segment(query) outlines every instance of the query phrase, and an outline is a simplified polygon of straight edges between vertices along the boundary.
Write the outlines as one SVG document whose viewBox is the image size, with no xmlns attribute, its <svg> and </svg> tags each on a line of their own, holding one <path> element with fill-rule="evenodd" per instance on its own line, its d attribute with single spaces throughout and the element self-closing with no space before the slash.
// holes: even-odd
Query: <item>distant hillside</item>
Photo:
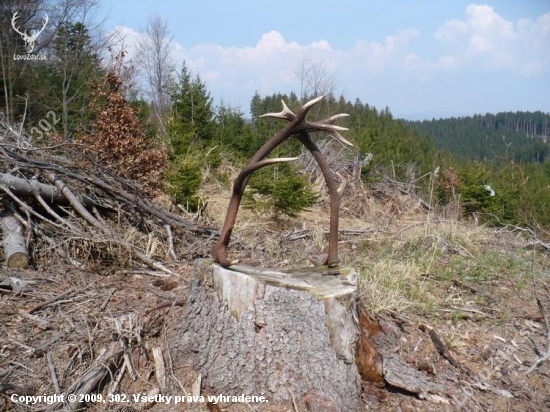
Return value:
<svg viewBox="0 0 550 412">
<path fill-rule="evenodd" d="M 447 150 L 459 156 L 476 160 L 490 160 L 503 157 L 524 163 L 543 163 L 550 154 L 550 113 L 536 112 L 505 112 L 490 114 L 426 121 L 405 121 L 408 126 L 422 135 L 430 136 L 438 148 Z"/>
</svg>

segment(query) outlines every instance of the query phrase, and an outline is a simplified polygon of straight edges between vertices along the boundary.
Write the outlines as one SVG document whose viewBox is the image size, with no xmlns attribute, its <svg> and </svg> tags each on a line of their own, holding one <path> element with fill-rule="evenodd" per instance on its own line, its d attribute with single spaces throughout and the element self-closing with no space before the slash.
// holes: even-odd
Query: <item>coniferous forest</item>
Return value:
<svg viewBox="0 0 550 412">
<path fill-rule="evenodd" d="M 214 101 L 200 73 L 192 72 L 185 61 L 171 62 L 168 55 L 168 26 L 159 18 L 152 19 L 134 57 L 130 59 L 118 39 L 101 36 L 101 27 L 88 17 L 97 3 L 65 2 L 64 9 L 58 8 L 50 12 L 50 22 L 36 45 L 34 54 L 48 57 L 42 60 L 13 60 L 24 46 L 18 34 L 12 30 L 2 30 L 0 109 L 5 124 L 22 125 L 36 145 L 62 141 L 78 143 L 103 142 L 104 158 L 112 157 L 121 141 L 143 138 L 142 150 L 156 150 L 155 155 L 147 156 L 134 155 L 143 167 L 164 174 L 165 179 L 149 178 L 150 189 L 168 192 L 175 201 L 190 209 L 197 209 L 205 200 L 197 196 L 206 170 L 214 173 L 226 162 L 240 166 L 282 125 L 276 121 L 260 119 L 260 114 L 281 111 L 281 99 L 293 110 L 298 110 L 305 101 L 319 94 L 327 94 L 327 98 L 313 115 L 319 118 L 335 113 L 348 113 L 350 117 L 342 123 L 350 129 L 346 136 L 355 145 L 348 156 L 370 160 L 362 165 L 362 176 L 367 185 L 385 176 L 408 184 L 420 195 L 441 206 L 454 201 L 464 205 L 464 214 L 478 213 L 494 223 L 549 226 L 550 218 L 549 114 L 540 112 L 510 112 L 417 122 L 394 119 L 390 108 L 376 108 L 363 101 L 333 94 L 334 84 L 323 84 L 322 79 L 296 79 L 302 85 L 301 96 L 294 93 L 252 96 L 249 107 L 237 107 Z M 251 190 L 270 196 L 286 197 L 268 182 L 275 175 L 263 172 L 251 180 Z M 20 20 L 29 24 L 43 18 L 31 6 L 20 12 Z M 290 143 L 280 149 L 276 156 L 297 156 L 303 150 L 299 144 Z M 291 215 L 313 201 L 314 196 L 305 196 L 303 203 L 273 211 Z M 8 6 L 0 10 L 0 24 L 8 27 L 13 14 Z M 293 166 L 284 166 L 275 178 L 292 180 Z M 307 181 L 300 179 L 288 185 L 295 194 L 297 187 L 307 187 Z M 487 199 L 486 184 L 497 194 Z M 41 4 L 41 0 L 28 0 L 29 6 Z M 119 93 L 122 99 L 114 103 L 114 93 Z M 218 179 L 229 179 L 220 172 Z M 100 147 L 93 147 L 97 153 L 102 153 Z M 156 37 L 159 41 L 147 44 Z"/>
</svg>

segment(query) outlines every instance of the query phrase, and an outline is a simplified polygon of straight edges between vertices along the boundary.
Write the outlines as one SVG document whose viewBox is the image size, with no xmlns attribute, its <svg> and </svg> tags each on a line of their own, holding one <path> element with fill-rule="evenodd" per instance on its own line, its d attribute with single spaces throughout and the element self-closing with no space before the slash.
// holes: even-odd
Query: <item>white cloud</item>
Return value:
<svg viewBox="0 0 550 412">
<path fill-rule="evenodd" d="M 393 93 L 397 99 L 402 100 L 403 87 L 410 86 L 412 78 L 422 85 L 449 80 L 447 74 L 477 73 L 484 71 L 535 76 L 548 72 L 550 68 L 550 12 L 533 20 L 523 19 L 513 22 L 506 20 L 490 6 L 473 4 L 466 7 L 463 17 L 446 21 L 433 33 L 423 33 L 432 41 L 423 49 L 419 49 L 422 40 L 418 29 L 409 29 L 397 31 L 378 41 L 367 39 L 359 40 L 345 48 L 335 49 L 327 40 L 317 39 L 307 44 L 285 39 L 283 34 L 275 30 L 264 33 L 256 42 L 244 47 L 225 47 L 215 44 L 199 44 L 188 46 L 173 41 L 170 55 L 179 71 L 183 60 L 194 73 L 199 74 L 218 103 L 222 99 L 231 104 L 241 104 L 245 111 L 255 90 L 265 95 L 280 92 L 299 91 L 298 71 L 300 60 L 306 57 L 312 61 L 322 61 L 337 81 L 335 85 L 353 93 L 349 98 L 359 97 L 369 100 L 374 96 L 384 103 L 389 102 L 387 95 Z M 132 57 L 132 47 L 139 37 L 139 33 L 127 27 L 117 27 L 118 32 L 126 36 L 125 41 Z M 438 45 L 441 51 L 437 53 Z"/>
<path fill-rule="evenodd" d="M 400 30 L 395 36 L 387 36 L 383 42 L 373 42 L 366 40 L 359 41 L 356 45 L 354 49 L 342 52 L 341 58 L 344 62 L 345 67 L 350 67 L 354 69 L 360 69 L 371 75 L 379 74 L 386 70 L 390 64 L 400 64 L 406 57 L 406 49 L 412 39 L 418 35 L 419 31 L 415 29 Z"/>
<path fill-rule="evenodd" d="M 452 53 L 444 61 L 451 64 L 439 64 L 429 61 L 417 62 L 416 67 L 421 67 L 429 69 L 455 69 L 465 67 L 477 67 L 490 70 L 501 70 L 517 72 L 527 76 L 534 75 L 546 70 L 550 67 L 550 13 L 542 15 L 536 21 L 522 19 L 515 23 L 508 21 L 498 14 L 491 6 L 473 4 L 466 7 L 464 20 L 453 19 L 446 22 L 437 30 L 434 37 L 439 42 Z M 443 62 L 442 57 L 438 61 Z"/>
<path fill-rule="evenodd" d="M 436 31 L 435 36 L 435 40 L 443 41 L 448 43 L 452 43 L 460 41 L 466 34 L 468 29 L 468 26 L 466 22 L 461 21 L 454 19 L 448 21 L 441 27 Z"/>
<path fill-rule="evenodd" d="M 199 73 L 202 79 L 206 82 L 209 89 L 214 90 L 226 98 L 238 94 L 251 96 L 256 91 L 266 94 L 298 90 L 299 79 L 296 74 L 300 60 L 306 57 L 312 61 L 322 61 L 335 77 L 344 78 L 362 76 L 372 77 L 378 75 L 394 64 L 405 59 L 408 43 L 419 33 L 416 29 L 398 31 L 394 36 L 388 36 L 381 42 L 362 40 L 347 50 L 334 50 L 328 41 L 320 39 L 304 45 L 294 41 L 287 41 L 280 32 L 273 31 L 263 34 L 254 46 L 238 47 L 223 47 L 213 44 L 199 44 L 188 48 L 174 41 L 171 48 L 171 57 L 179 71 L 183 60 L 193 73 Z M 133 45 L 138 41 L 139 33 L 128 27 L 117 27 L 116 30 L 125 37 L 129 58 L 133 56 Z"/>
</svg>

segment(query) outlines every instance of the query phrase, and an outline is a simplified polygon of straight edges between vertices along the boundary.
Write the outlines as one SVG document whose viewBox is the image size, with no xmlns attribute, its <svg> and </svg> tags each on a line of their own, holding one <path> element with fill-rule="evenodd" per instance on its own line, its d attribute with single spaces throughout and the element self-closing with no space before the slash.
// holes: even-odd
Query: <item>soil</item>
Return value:
<svg viewBox="0 0 550 412">
<path fill-rule="evenodd" d="M 134 380 L 127 371 L 121 380 L 118 375 L 124 358 L 118 359 L 110 377 L 105 381 L 101 392 L 104 397 L 113 389 L 113 382 L 120 380 L 114 393 L 123 394 L 155 393 L 161 385 L 165 385 L 165 395 L 191 395 L 199 374 L 191 370 L 173 370 L 166 334 L 181 319 L 194 261 L 165 264 L 179 276 L 168 276 L 126 264 L 122 268 L 112 261 L 96 262 L 82 270 L 53 259 L 36 263 L 33 270 L 0 269 L 0 312 L 2 321 L 0 330 L 0 411 L 46 410 L 47 404 L 27 405 L 11 401 L 11 394 L 50 395 L 68 389 L 98 355 L 114 341 L 123 345 L 135 372 Z M 438 306 L 431 309 L 408 310 L 401 313 L 378 311 L 374 313 L 384 332 L 377 340 L 386 346 L 385 351 L 396 355 L 428 380 L 442 386 L 442 390 L 413 393 L 386 382 L 381 385 L 363 382 L 362 411 L 550 411 L 550 360 L 546 360 L 533 370 L 528 371 L 535 359 L 548 353 L 550 339 L 542 314 L 550 316 L 550 259 L 547 251 L 538 249 L 535 268 L 537 281 L 536 291 L 544 312 L 537 305 L 530 267 L 517 268 L 525 277 L 505 276 L 471 281 L 461 273 L 451 278 L 428 272 L 418 281 L 436 284 L 443 298 Z M 323 229 L 327 227 L 324 210 L 308 212 L 299 221 L 277 222 L 242 212 L 240 228 L 236 230 L 232 254 L 248 263 L 277 267 L 303 264 L 310 258 L 303 253 L 315 249 L 322 256 Z M 395 210 L 381 218 L 361 219 L 345 216 L 340 227 L 356 230 L 343 238 L 341 254 L 345 264 L 359 264 L 359 259 L 377 259 L 376 254 L 358 255 L 358 246 L 372 241 L 374 235 L 396 239 L 388 234 L 389 226 L 393 234 L 404 233 L 399 229 L 424 222 L 427 216 L 419 211 L 403 217 Z M 474 246 L 483 251 L 502 251 L 503 256 L 517 254 L 528 255 L 527 241 L 512 232 L 486 228 L 483 241 Z M 152 411 L 221 410 L 210 404 L 145 404 L 132 402 L 91 402 L 84 407 L 91 411 L 148 409 Z M 155 347 L 161 348 L 166 370 L 166 383 L 161 383 L 152 352 Z M 269 410 L 261 405 L 236 403 L 226 410 Z M 434 342 L 437 337 L 447 350 L 446 359 L 438 350 Z M 210 214 L 218 216 L 216 201 L 212 201 Z M 297 233 L 304 236 L 294 241 L 285 241 Z M 14 278 L 24 283 L 14 287 Z"/>
</svg>

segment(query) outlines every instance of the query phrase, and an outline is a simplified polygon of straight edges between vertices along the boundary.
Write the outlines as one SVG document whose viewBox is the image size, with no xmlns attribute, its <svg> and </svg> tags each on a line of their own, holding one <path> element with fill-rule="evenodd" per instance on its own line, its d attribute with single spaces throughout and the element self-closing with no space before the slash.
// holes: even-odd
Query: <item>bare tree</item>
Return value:
<svg viewBox="0 0 550 412">
<path fill-rule="evenodd" d="M 24 76 L 36 65 L 31 61 L 17 59 L 13 56 L 24 53 L 26 42 L 21 37 L 25 34 L 32 34 L 43 25 L 44 14 L 41 9 L 44 0 L 4 0 L 0 8 L 0 79 L 1 85 L 0 96 L 0 109 L 5 115 L 8 121 L 13 123 L 22 117 L 25 104 Z M 38 53 L 47 41 L 48 35 L 45 33 L 40 36 L 39 42 L 33 50 Z"/>
<path fill-rule="evenodd" d="M 334 75 L 331 74 L 327 61 L 323 59 L 314 60 L 307 54 L 299 60 L 297 68 L 294 72 L 300 81 L 300 98 L 302 101 L 322 95 L 332 95 L 334 91 L 335 85 Z"/>
<path fill-rule="evenodd" d="M 83 114 L 87 108 L 91 98 L 89 94 L 89 81 L 97 81 L 96 77 L 100 71 L 100 56 L 109 44 L 109 40 L 102 32 L 102 22 L 97 16 L 99 0 L 67 0 L 62 2 L 62 6 L 57 25 L 54 42 L 56 61 L 55 65 L 60 78 L 59 90 L 53 91 L 61 107 L 61 115 L 63 135 L 66 139 L 70 136 L 73 127 L 71 117 L 79 117 L 77 113 Z"/>
<path fill-rule="evenodd" d="M 134 100 L 139 93 L 139 80 L 136 66 L 132 60 L 128 58 L 130 45 L 126 41 L 125 35 L 118 28 L 111 33 L 109 40 L 110 45 L 107 49 L 108 53 L 102 59 L 103 66 L 107 73 L 114 73 L 121 81 L 124 86 L 124 97 L 129 100 Z"/>
<path fill-rule="evenodd" d="M 168 23 L 160 18 L 160 16 L 156 15 L 149 19 L 145 32 L 141 33 L 137 46 L 136 63 L 141 71 L 144 85 L 145 93 L 151 103 L 154 120 L 158 127 L 158 131 L 163 136 L 166 132 L 164 125 L 164 120 L 170 109 L 170 95 L 174 82 L 175 65 L 169 57 L 172 38 L 168 29 Z"/>
</svg>

